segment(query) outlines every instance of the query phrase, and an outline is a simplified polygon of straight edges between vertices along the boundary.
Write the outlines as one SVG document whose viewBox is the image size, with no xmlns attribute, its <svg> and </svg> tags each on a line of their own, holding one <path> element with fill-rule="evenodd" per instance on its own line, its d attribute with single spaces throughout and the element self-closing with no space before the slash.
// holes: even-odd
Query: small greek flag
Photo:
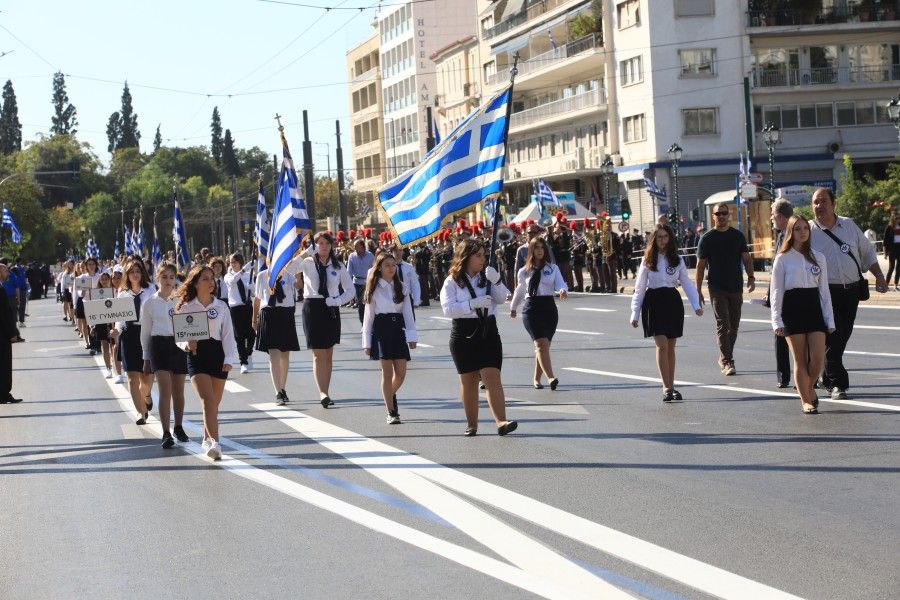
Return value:
<svg viewBox="0 0 900 600">
<path fill-rule="evenodd" d="M 144 237 L 142 209 L 141 212 L 138 223 L 137 234 L 137 241 L 136 245 L 138 254 L 143 254 L 143 241 Z"/>
<path fill-rule="evenodd" d="M 131 257 L 134 252 L 132 244 L 133 240 L 128 227 L 127 228 L 127 224 L 123 225 L 124 229 L 124 244 L 126 257 Z"/>
<path fill-rule="evenodd" d="M 117 233 L 114 249 L 114 254 L 113 258 L 116 262 L 119 260 L 120 250 L 118 235 Z"/>
<path fill-rule="evenodd" d="M 743 153 L 739 153 L 739 176 L 742 181 L 747 177 L 748 173 L 747 169 L 745 168 L 744 157 Z"/>
<path fill-rule="evenodd" d="M 158 240 L 157 228 L 156 223 L 155 212 L 154 210 L 153 233 L 152 260 L 155 267 L 161 262 L 162 258 Z"/>
<path fill-rule="evenodd" d="M 262 270 L 266 267 L 267 263 L 271 224 L 269 218 L 267 210 L 262 181 L 259 182 L 258 198 L 256 210 L 256 223 L 254 231 L 254 241 L 257 247 L 258 257 L 257 272 Z"/>
<path fill-rule="evenodd" d="M 548 37 L 554 51 L 557 51 L 559 48 L 553 36 L 551 31 L 548 28 Z"/>
<path fill-rule="evenodd" d="M 562 204 L 550 188 L 543 179 L 539 179 L 537 187 L 537 195 L 541 202 L 546 204 L 547 203 L 558 206 L 562 206 Z"/>
<path fill-rule="evenodd" d="M 301 251 L 301 241 L 313 231 L 301 193 L 286 139 L 282 131 L 281 138 L 283 149 L 283 160 L 275 202 L 271 232 L 272 235 L 268 250 L 268 283 L 270 290 L 274 290 L 278 279 L 286 267 Z"/>
<path fill-rule="evenodd" d="M 434 136 L 436 146 L 441 144 L 441 140 L 440 131 L 438 125 L 437 117 L 435 116 L 433 120 L 433 124 Z"/>
<path fill-rule="evenodd" d="M 89 238 L 89 240 L 87 241 L 85 254 L 86 258 L 100 259 L 100 250 L 98 245 L 94 242 L 93 238 Z"/>
<path fill-rule="evenodd" d="M 10 212 L 5 205 L 2 210 L 2 226 L 10 227 L 11 233 L 11 238 L 13 243 L 18 244 L 22 242 L 22 236 Z"/>
<path fill-rule="evenodd" d="M 180 270 L 187 269 L 190 265 L 190 260 L 186 246 L 185 230 L 177 194 L 177 188 L 173 185 L 174 216 L 173 225 L 173 240 L 175 248 L 177 268 Z"/>
<path fill-rule="evenodd" d="M 667 202 L 667 194 L 665 188 L 661 188 L 652 180 L 647 177 L 644 177 L 644 181 L 647 193 L 652 197 L 660 202 Z"/>
<path fill-rule="evenodd" d="M 492 194 L 497 194 L 502 191 L 511 89 L 510 85 L 467 116 L 459 126 L 416 167 L 388 184 L 381 190 L 377 201 L 395 237 L 402 246 L 408 246 L 435 235 L 444 223 L 449 222 L 455 213 L 468 209 Z"/>
</svg>

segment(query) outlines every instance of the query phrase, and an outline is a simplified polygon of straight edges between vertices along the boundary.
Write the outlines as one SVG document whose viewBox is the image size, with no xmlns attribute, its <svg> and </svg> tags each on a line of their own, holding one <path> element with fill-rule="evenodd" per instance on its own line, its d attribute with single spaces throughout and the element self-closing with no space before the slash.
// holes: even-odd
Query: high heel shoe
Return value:
<svg viewBox="0 0 900 600">
<path fill-rule="evenodd" d="M 320 399 L 320 402 L 323 408 L 327 408 L 335 403 L 330 399 L 330 397 L 326 395 Z"/>
<path fill-rule="evenodd" d="M 550 384 L 550 388 L 553 392 L 557 389 L 559 382 L 558 378 L 554 378 L 549 382 Z"/>
<path fill-rule="evenodd" d="M 505 421 L 502 425 L 498 426 L 498 435 L 504 436 L 516 430 L 518 425 L 516 421 Z"/>
</svg>

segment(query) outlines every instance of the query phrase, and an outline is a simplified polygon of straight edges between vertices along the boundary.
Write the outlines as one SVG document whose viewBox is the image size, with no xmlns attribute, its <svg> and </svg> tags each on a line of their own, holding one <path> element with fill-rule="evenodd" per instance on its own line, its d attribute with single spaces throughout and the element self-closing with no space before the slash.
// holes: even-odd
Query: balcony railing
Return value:
<svg viewBox="0 0 900 600">
<path fill-rule="evenodd" d="M 353 79 L 352 83 L 356 84 L 365 81 L 374 81 L 378 72 L 379 68 L 376 66 L 363 73 L 358 75 Z"/>
<path fill-rule="evenodd" d="M 524 10 L 499 23 L 493 27 L 484 30 L 483 36 L 485 40 L 490 39 L 508 31 L 555 9 L 571 0 L 530 0 Z"/>
<path fill-rule="evenodd" d="M 850 68 L 780 69 L 758 69 L 753 71 L 753 87 L 778 87 L 824 85 L 844 83 L 877 83 L 893 81 L 900 81 L 900 65 L 889 65 L 885 64 Z"/>
<path fill-rule="evenodd" d="M 513 114 L 510 123 L 511 128 L 525 126 L 556 116 L 593 107 L 597 107 L 606 102 L 605 90 L 596 89 L 581 94 L 547 103 Z"/>
<path fill-rule="evenodd" d="M 855 3 L 834 6 L 830 9 L 821 11 L 795 9 L 796 3 L 785 3 L 787 7 L 771 10 L 751 10 L 747 12 L 748 22 L 748 27 L 761 27 L 829 24 L 861 22 L 873 22 L 897 20 L 900 9 L 896 0 L 883 0 L 872 5 L 868 4 L 862 5 Z"/>
<path fill-rule="evenodd" d="M 578 55 L 602 47 L 601 35 L 595 33 L 558 47 L 557 49 L 548 51 L 534 56 L 518 64 L 518 76 L 521 77 Z M 500 71 L 489 76 L 487 81 L 488 85 L 498 85 L 506 82 L 510 79 L 508 72 Z"/>
<path fill-rule="evenodd" d="M 410 132 L 403 133 L 393 136 L 387 136 L 385 139 L 385 145 L 386 149 L 392 149 L 396 146 L 401 146 L 419 141 L 419 135 L 417 131 L 412 131 Z"/>
</svg>

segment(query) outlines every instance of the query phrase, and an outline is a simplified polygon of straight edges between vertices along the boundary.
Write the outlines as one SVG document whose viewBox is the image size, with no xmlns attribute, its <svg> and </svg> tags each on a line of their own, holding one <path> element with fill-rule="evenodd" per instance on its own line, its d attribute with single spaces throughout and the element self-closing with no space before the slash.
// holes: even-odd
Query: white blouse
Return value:
<svg viewBox="0 0 900 600">
<path fill-rule="evenodd" d="M 226 303 L 216 298 L 206 307 L 196 298 L 180 308 L 176 313 L 180 314 L 206 312 L 209 318 L 209 328 L 210 338 L 222 342 L 225 358 L 223 364 L 235 364 L 239 362 L 239 357 L 231 321 L 230 312 Z M 176 342 L 181 349 L 187 352 L 189 341 Z"/>
<path fill-rule="evenodd" d="M 553 263 L 548 263 L 543 266 L 537 292 L 537 296 L 552 296 L 557 292 L 569 291 L 567 285 L 557 265 Z M 518 311 L 519 306 L 522 304 L 527 296 L 531 279 L 533 275 L 533 271 L 523 267 L 517 272 L 517 285 L 513 295 L 511 306 L 511 311 Z"/>
<path fill-rule="evenodd" d="M 814 249 L 812 254 L 818 264 L 812 264 L 798 251 L 792 248 L 785 253 L 779 253 L 775 258 L 772 269 L 770 295 L 772 325 L 774 330 L 784 327 L 782 312 L 785 292 L 792 289 L 803 288 L 818 288 L 820 305 L 824 320 L 828 329 L 835 328 L 835 324 L 828 281 L 826 261 L 824 254 Z"/>
<path fill-rule="evenodd" d="M 414 268 L 411 264 L 401 260 L 397 265 L 401 272 L 404 285 L 408 286 L 410 292 L 412 304 L 417 307 L 421 305 L 421 286 Z"/>
<path fill-rule="evenodd" d="M 246 304 L 251 304 L 254 291 L 250 283 L 250 274 L 244 271 L 235 272 L 230 269 L 224 277 L 225 296 L 227 296 L 227 302 L 230 307 L 240 306 L 245 304 L 244 300 L 241 298 L 238 286 L 238 280 L 243 281 L 246 298 Z"/>
<path fill-rule="evenodd" d="M 695 312 L 701 308 L 697 290 L 690 277 L 683 259 L 679 256 L 679 262 L 676 267 L 670 266 L 664 254 L 657 257 L 657 271 L 651 271 L 642 261 L 637 273 L 634 293 L 631 304 L 631 321 L 638 321 L 647 289 L 654 289 L 666 287 L 675 288 L 679 283 L 684 290 Z M 664 263 L 668 265 L 665 268 L 661 267 Z"/>
<path fill-rule="evenodd" d="M 282 284 L 285 297 L 281 302 L 276 301 L 276 306 L 285 307 L 294 307 L 296 295 L 295 284 L 296 279 L 294 273 L 286 269 L 282 274 Z M 269 276 L 268 269 L 264 269 L 257 274 L 256 282 L 254 292 L 254 296 L 260 300 L 260 308 L 267 308 L 270 297 L 274 294 L 269 290 L 268 281 Z M 233 291 L 237 294 L 236 284 Z"/>
<path fill-rule="evenodd" d="M 337 268 L 329 261 L 325 266 L 328 296 L 325 303 L 334 307 L 343 305 L 355 297 L 355 287 L 346 266 L 340 263 Z M 292 264 L 297 265 L 296 269 L 304 274 L 304 298 L 323 298 L 319 291 L 319 275 L 314 261 L 319 260 L 315 254 Z M 339 294 L 339 288 L 343 288 L 343 294 Z"/>
<path fill-rule="evenodd" d="M 146 301 L 142 307 L 140 320 L 141 328 L 141 342 L 144 360 L 149 360 L 151 355 L 151 337 L 156 336 L 174 336 L 172 317 L 175 313 L 176 300 L 162 298 L 158 291 Z"/>
<path fill-rule="evenodd" d="M 97 288 L 100 276 L 99 272 L 92 276 L 88 274 L 83 274 L 77 277 L 73 277 L 71 284 L 73 291 L 75 287 L 76 282 L 83 286 L 86 283 L 90 283 L 90 288 Z M 80 289 L 77 294 L 78 297 L 84 298 L 85 294 L 84 289 Z"/>
<path fill-rule="evenodd" d="M 140 312 L 143 313 L 143 308 L 147 301 L 155 294 L 157 290 L 155 286 L 151 285 L 150 287 L 142 289 L 138 295 L 140 298 Z M 120 290 L 115 297 L 119 298 L 124 297 L 134 298 L 135 296 L 134 292 L 126 289 L 127 290 Z M 128 322 L 120 321 L 115 323 L 114 328 L 120 332 L 127 328 Z M 140 319 L 141 315 L 138 316 L 138 324 L 140 324 Z"/>
<path fill-rule="evenodd" d="M 417 331 L 411 303 L 409 286 L 404 280 L 403 287 L 403 303 L 394 303 L 394 285 L 380 278 L 378 284 L 373 293 L 371 303 L 365 304 L 362 328 L 362 348 L 372 348 L 372 331 L 376 314 L 402 314 L 404 319 L 404 328 L 407 342 L 417 342 Z"/>
<path fill-rule="evenodd" d="M 440 302 L 444 315 L 453 319 L 464 318 L 478 318 L 477 312 L 469 307 L 469 302 L 472 298 L 467 288 L 459 284 L 448 276 L 445 280 L 440 293 Z M 505 303 L 509 291 L 501 281 L 491 286 L 491 294 L 492 302 L 488 311 L 488 315 L 495 315 L 497 305 Z M 476 297 L 482 297 L 487 295 L 487 288 L 478 286 L 482 276 L 478 273 L 473 277 L 463 274 L 464 278 L 468 276 Z"/>
</svg>

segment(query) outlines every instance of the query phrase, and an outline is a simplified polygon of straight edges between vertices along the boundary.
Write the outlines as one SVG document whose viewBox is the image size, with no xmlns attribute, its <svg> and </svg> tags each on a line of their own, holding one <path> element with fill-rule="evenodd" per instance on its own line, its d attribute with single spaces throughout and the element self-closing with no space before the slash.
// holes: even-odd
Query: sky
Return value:
<svg viewBox="0 0 900 600">
<path fill-rule="evenodd" d="M 377 0 L 306 0 L 306 4 L 334 7 L 332 11 L 291 5 L 292 0 L 149 0 L 85 0 L 79 3 L 56 0 L 0 0 L 0 54 L 0 84 L 11 79 L 16 93 L 24 143 L 50 131 L 52 113 L 52 76 L 58 69 L 65 73 L 69 100 L 77 108 L 77 138 L 90 143 L 97 157 L 108 166 L 106 126 L 110 114 L 120 108 L 123 83 L 128 81 L 141 134 L 141 151 L 150 151 L 158 123 L 165 146 L 209 145 L 212 108 L 218 106 L 224 128 L 230 128 L 237 147 L 258 146 L 269 154 L 281 153 L 275 114 L 282 114 L 286 137 L 298 163 L 303 139 L 301 110 L 308 110 L 316 171 L 326 172 L 326 152 L 330 152 L 332 169 L 335 164 L 335 120 L 341 120 L 345 165 L 351 164 L 347 86 L 346 51 L 371 35 L 375 9 L 336 10 L 342 7 L 374 6 Z"/>
</svg>

